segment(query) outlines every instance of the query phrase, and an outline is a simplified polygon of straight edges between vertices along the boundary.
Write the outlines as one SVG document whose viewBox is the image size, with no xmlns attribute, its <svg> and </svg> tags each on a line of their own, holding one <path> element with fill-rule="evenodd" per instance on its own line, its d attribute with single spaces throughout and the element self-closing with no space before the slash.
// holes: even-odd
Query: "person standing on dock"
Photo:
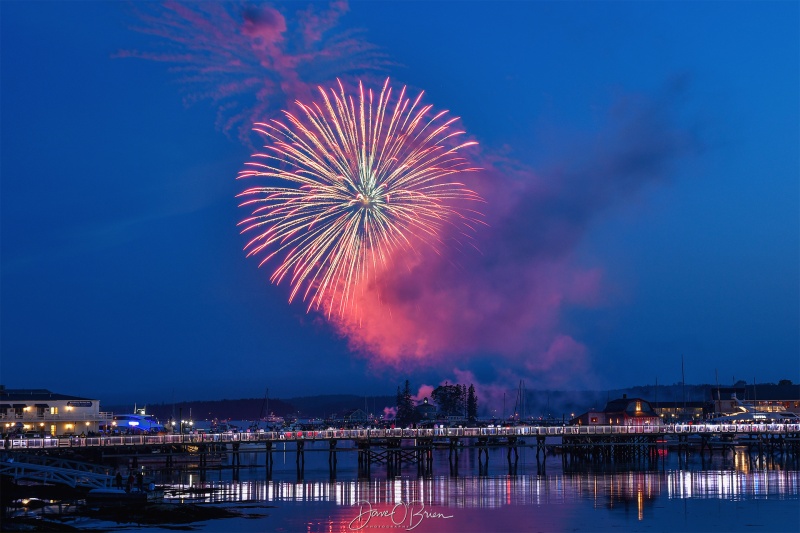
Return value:
<svg viewBox="0 0 800 533">
<path fill-rule="evenodd" d="M 126 492 L 130 493 L 134 482 L 134 477 L 132 473 L 129 473 L 129 475 L 127 479 L 126 488 Z"/>
<path fill-rule="evenodd" d="M 118 489 L 122 489 L 122 475 L 120 471 L 118 470 L 115 477 L 115 482 L 116 486 Z"/>
<path fill-rule="evenodd" d="M 137 486 L 139 491 L 141 492 L 144 490 L 143 481 L 143 474 L 140 470 L 137 475 Z"/>
</svg>

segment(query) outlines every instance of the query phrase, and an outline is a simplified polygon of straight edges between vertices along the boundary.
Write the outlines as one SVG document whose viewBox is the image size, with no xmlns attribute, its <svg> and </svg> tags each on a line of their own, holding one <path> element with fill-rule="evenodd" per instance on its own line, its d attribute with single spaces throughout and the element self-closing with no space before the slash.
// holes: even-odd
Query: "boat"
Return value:
<svg viewBox="0 0 800 533">
<path fill-rule="evenodd" d="M 795 413 L 787 411 L 763 411 L 756 409 L 753 405 L 747 404 L 739 400 L 734 393 L 731 398 L 735 401 L 737 411 L 729 413 L 723 413 L 713 417 L 708 421 L 713 424 L 770 424 L 777 423 L 800 424 L 800 416 Z"/>
<path fill-rule="evenodd" d="M 86 502 L 88 506 L 112 506 L 135 505 L 158 502 L 163 500 L 164 493 L 161 489 L 151 488 L 143 490 L 134 487 L 129 491 L 119 488 L 99 488 L 90 490 L 86 496 Z"/>
<path fill-rule="evenodd" d="M 189 453 L 183 454 L 175 454 L 159 453 L 139 454 L 135 456 L 135 461 L 138 466 L 144 466 L 152 468 L 157 467 L 163 467 L 168 464 L 187 466 L 203 464 L 207 466 L 214 465 L 222 465 L 227 458 L 226 452 L 209 452 L 201 455 L 190 450 L 193 447 L 190 445 L 186 447 Z M 134 467 L 134 457 L 129 457 L 124 464 L 130 468 Z"/>
<path fill-rule="evenodd" d="M 283 426 L 285 422 L 284 417 L 277 416 L 273 413 L 269 413 L 271 414 L 261 419 L 267 423 L 270 428 L 274 430 Z"/>
<path fill-rule="evenodd" d="M 274 431 L 283 426 L 285 422 L 283 418 L 277 416 L 269 410 L 269 388 L 267 388 L 258 418 L 249 425 L 249 431 L 252 432 Z M 270 413 L 268 416 L 264 416 L 265 410 Z"/>
<path fill-rule="evenodd" d="M 121 414 L 113 416 L 112 426 L 117 430 L 131 432 L 155 433 L 166 432 L 165 426 L 160 423 L 153 415 L 147 415 L 144 408 L 140 409 L 136 409 L 136 412 L 132 414 Z"/>
</svg>

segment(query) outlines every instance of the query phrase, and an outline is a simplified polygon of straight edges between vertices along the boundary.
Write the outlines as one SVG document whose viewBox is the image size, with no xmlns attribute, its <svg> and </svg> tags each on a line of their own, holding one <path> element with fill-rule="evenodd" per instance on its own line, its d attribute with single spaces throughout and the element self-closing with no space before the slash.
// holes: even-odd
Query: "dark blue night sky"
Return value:
<svg viewBox="0 0 800 533">
<path fill-rule="evenodd" d="M 246 397 L 307 395 L 321 393 L 390 394 L 408 377 L 415 386 L 471 380 L 488 390 L 514 389 L 522 378 L 529 388 L 600 389 L 680 381 L 683 355 L 687 382 L 800 380 L 800 129 L 800 8 L 797 2 L 477 2 L 217 4 L 229 16 L 208 27 L 191 18 L 209 4 L 86 2 L 4 2 L 0 5 L 1 265 L 0 381 L 9 388 L 45 388 L 113 403 Z M 481 147 L 472 154 L 481 166 L 490 227 L 477 237 L 482 256 L 461 256 L 455 277 L 423 265 L 424 274 L 399 276 L 386 291 L 404 295 L 391 320 L 353 333 L 288 299 L 288 286 L 269 284 L 269 270 L 244 257 L 235 177 L 252 152 L 247 142 L 251 117 L 269 118 L 338 77 L 404 85 L 439 109 L 449 109 Z M 188 67 L 207 66 L 202 77 Z M 176 17 L 185 23 L 165 30 Z"/>
</svg>

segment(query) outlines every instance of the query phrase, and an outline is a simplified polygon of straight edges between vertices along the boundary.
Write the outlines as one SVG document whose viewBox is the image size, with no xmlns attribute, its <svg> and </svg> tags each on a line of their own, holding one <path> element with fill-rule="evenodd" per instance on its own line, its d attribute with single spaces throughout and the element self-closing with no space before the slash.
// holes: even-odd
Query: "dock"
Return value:
<svg viewBox="0 0 800 533">
<path fill-rule="evenodd" d="M 545 472 L 547 456 L 560 455 L 565 471 L 590 465 L 657 464 L 669 446 L 687 457 L 690 449 L 703 457 L 734 450 L 734 446 L 745 446 L 749 454 L 761 457 L 779 455 L 800 458 L 800 424 L 675 424 L 671 425 L 611 426 L 533 426 L 434 428 L 347 429 L 168 435 L 145 435 L 51 438 L 6 438 L 0 466 L 0 473 L 24 472 L 33 477 L 33 471 L 50 468 L 56 471 L 57 465 L 20 467 L 30 452 L 56 460 L 63 454 L 80 454 L 88 463 L 103 464 L 125 458 L 133 468 L 158 460 L 166 470 L 191 461 L 202 469 L 213 464 L 224 453 L 230 466 L 240 466 L 240 453 L 258 451 L 266 454 L 267 479 L 271 479 L 274 452 L 280 443 L 292 445 L 299 479 L 303 479 L 306 445 L 310 442 L 326 442 L 331 477 L 336 477 L 337 455 L 341 453 L 358 453 L 358 476 L 369 476 L 374 469 L 385 469 L 389 477 L 398 475 L 404 466 L 415 466 L 419 475 L 431 475 L 435 448 L 447 450 L 451 473 L 457 473 L 460 453 L 471 448 L 478 450 L 479 474 L 488 473 L 489 449 L 503 448 L 511 475 L 516 474 L 520 446 L 535 450 L 538 474 Z"/>
</svg>

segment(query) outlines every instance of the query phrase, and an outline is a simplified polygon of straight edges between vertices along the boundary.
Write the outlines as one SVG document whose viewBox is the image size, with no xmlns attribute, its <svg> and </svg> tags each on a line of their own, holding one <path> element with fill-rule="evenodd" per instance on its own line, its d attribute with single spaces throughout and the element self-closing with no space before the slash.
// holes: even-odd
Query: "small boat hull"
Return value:
<svg viewBox="0 0 800 533">
<path fill-rule="evenodd" d="M 133 488 L 130 492 L 117 488 L 104 488 L 102 489 L 94 489 L 88 492 L 86 496 L 86 503 L 90 506 L 115 506 L 140 505 L 163 500 L 164 491 L 158 490 L 140 490 Z"/>
</svg>

